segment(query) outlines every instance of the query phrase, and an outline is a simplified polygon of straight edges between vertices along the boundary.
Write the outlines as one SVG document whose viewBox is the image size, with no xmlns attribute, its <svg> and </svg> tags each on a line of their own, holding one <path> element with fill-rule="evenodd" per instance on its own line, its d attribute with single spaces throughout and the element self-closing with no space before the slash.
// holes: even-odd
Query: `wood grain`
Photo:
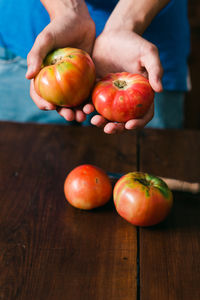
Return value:
<svg viewBox="0 0 200 300">
<path fill-rule="evenodd" d="M 77 165 L 85 163 L 92 163 L 112 172 L 126 172 L 136 168 L 136 135 L 131 133 L 109 136 L 94 128 L 72 127 L 64 126 L 0 123 L 0 267 L 0 299 L 4 300 L 15 299 L 25 300 L 29 299 L 68 300 L 92 299 L 103 300 L 122 300 L 137 299 L 137 248 L 136 229 L 119 217 L 113 207 L 112 201 L 102 208 L 87 212 L 75 209 L 68 204 L 64 198 L 63 187 L 64 180 L 68 172 Z"/>
<path fill-rule="evenodd" d="M 200 276 L 200 220 L 199 216 L 200 206 L 200 195 L 195 195 L 179 192 L 174 193 L 174 206 L 170 215 L 166 221 L 159 225 L 151 228 L 141 228 L 139 231 L 140 252 L 139 256 L 140 260 L 140 300 L 146 300 L 152 299 L 157 300 L 189 300 L 187 299 L 200 300 L 200 294 L 199 284 Z M 191 181 L 199 181 L 200 177 L 200 131 L 194 131 L 176 131 L 158 131 L 147 130 L 140 133 L 140 170 L 164 177 L 168 177 Z"/>
</svg>

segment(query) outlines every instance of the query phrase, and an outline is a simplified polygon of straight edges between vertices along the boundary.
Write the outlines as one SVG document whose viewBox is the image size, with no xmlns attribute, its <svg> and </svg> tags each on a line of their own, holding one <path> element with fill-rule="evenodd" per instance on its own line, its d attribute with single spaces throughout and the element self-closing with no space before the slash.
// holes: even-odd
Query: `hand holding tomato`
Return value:
<svg viewBox="0 0 200 300">
<path fill-rule="evenodd" d="M 97 111 L 104 117 L 108 120 L 116 122 L 126 122 L 132 119 L 137 119 L 143 117 L 148 111 L 153 103 L 154 97 L 154 92 L 152 88 L 149 83 L 148 79 L 143 76 L 139 74 L 133 74 L 126 72 L 119 73 L 111 73 L 107 75 L 101 80 L 97 83 L 93 90 L 92 96 L 92 100 L 95 107 Z"/>
<path fill-rule="evenodd" d="M 128 72 L 134 74 L 140 74 L 148 78 L 151 86 L 155 92 L 162 92 L 162 85 L 161 80 L 163 71 L 159 56 L 158 50 L 156 46 L 134 32 L 130 30 L 114 30 L 105 28 L 103 32 L 100 35 L 95 41 L 93 50 L 92 57 L 95 63 L 97 74 L 97 78 L 101 78 L 105 76 L 109 73 Z"/>
<path fill-rule="evenodd" d="M 116 129 L 121 130 L 125 128 L 128 129 L 132 129 L 133 126 L 142 127 L 143 123 L 148 121 L 152 118 L 153 114 L 153 108 L 154 92 L 152 88 L 149 83 L 148 79 L 143 76 L 139 74 L 133 74 L 126 72 L 122 72 L 120 73 L 111 73 L 107 75 L 98 82 L 93 89 L 92 98 L 93 103 L 97 111 L 101 115 L 93 117 L 91 121 L 94 125 L 96 119 L 96 122 L 100 122 L 100 125 L 106 124 L 106 120 L 114 121 L 115 122 L 119 122 L 118 124 L 110 122 L 105 126 L 104 131 L 108 133 L 113 133 Z"/>
<path fill-rule="evenodd" d="M 50 16 L 51 21 L 43 31 L 38 35 L 32 48 L 27 57 L 28 70 L 26 75 L 27 79 L 31 79 L 30 94 L 34 102 L 40 109 L 47 110 L 55 110 L 57 109 L 56 105 L 50 103 L 38 95 L 35 89 L 33 78 L 37 75 L 40 70 L 43 61 L 47 54 L 54 49 L 57 49 L 65 47 L 73 47 L 82 49 L 91 54 L 92 49 L 95 37 L 95 25 L 89 14 L 88 10 L 84 1 L 77 7 L 75 9 L 62 1 L 57 1 L 55 6 L 53 1 L 46 8 Z M 85 120 L 85 114 L 91 113 L 93 110 L 93 106 L 87 103 L 86 105 L 77 109 L 59 108 L 57 112 L 69 121 L 76 119 L 79 123 Z"/>
<path fill-rule="evenodd" d="M 35 88 L 38 94 L 49 102 L 57 106 L 64 107 L 76 107 L 84 102 L 89 97 L 95 81 L 95 67 L 93 62 L 89 55 L 84 51 L 80 49 L 72 48 L 67 47 L 55 50 L 47 55 L 47 56 L 43 62 L 43 65 L 39 73 L 36 75 L 34 83 L 35 83 Z"/>
<path fill-rule="evenodd" d="M 90 95 L 95 82 L 96 75 L 94 63 L 89 55 L 84 50 L 68 47 L 55 50 L 49 53 L 44 60 L 41 69 L 31 84 L 31 93 L 33 99 L 37 99 L 39 102 L 46 101 L 57 109 L 58 113 L 64 117 L 68 114 L 67 120 L 69 121 L 75 119 L 81 122 L 85 117 L 84 113 L 80 111 L 80 106 L 88 99 Z M 83 111 L 87 114 L 94 110 L 92 106 L 90 110 L 90 104 L 87 104 Z M 72 108 L 73 108 L 76 114 L 74 115 Z"/>
<path fill-rule="evenodd" d="M 161 79 L 163 71 L 156 46 L 149 42 L 132 31 L 124 30 L 112 30 L 106 28 L 96 40 L 94 46 L 92 57 L 95 63 L 97 73 L 97 77 L 101 78 L 109 73 L 128 72 L 135 74 L 140 74 L 148 78 L 151 86 L 155 92 L 162 92 L 162 86 Z M 96 126 L 100 127 L 104 127 L 104 131 L 107 133 L 114 133 L 120 130 L 142 128 L 153 118 L 154 110 L 153 104 L 143 118 L 137 119 L 132 119 L 125 123 L 117 123 L 109 122 L 104 117 L 96 115 L 92 118 L 91 123 Z"/>
</svg>

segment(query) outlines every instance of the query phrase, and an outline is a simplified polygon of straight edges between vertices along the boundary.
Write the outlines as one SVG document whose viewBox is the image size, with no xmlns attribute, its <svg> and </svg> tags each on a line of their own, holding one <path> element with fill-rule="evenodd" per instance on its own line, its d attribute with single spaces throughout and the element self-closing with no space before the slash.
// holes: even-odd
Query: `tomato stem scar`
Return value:
<svg viewBox="0 0 200 300">
<path fill-rule="evenodd" d="M 116 80 L 115 82 L 114 80 L 114 85 L 120 89 L 123 89 L 126 85 L 127 87 L 127 85 L 126 81 L 122 80 Z"/>
</svg>

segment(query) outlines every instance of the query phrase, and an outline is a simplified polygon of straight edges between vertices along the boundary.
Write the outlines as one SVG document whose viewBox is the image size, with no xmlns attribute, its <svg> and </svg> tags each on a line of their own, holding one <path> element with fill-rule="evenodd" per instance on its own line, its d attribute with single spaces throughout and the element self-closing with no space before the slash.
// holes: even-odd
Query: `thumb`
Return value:
<svg viewBox="0 0 200 300">
<path fill-rule="evenodd" d="M 37 37 L 33 46 L 27 57 L 27 61 L 28 69 L 26 75 L 26 79 L 31 79 L 35 77 L 40 70 L 41 68 L 42 63 L 47 54 L 52 50 L 54 44 L 54 40 L 53 36 L 49 30 L 48 29 L 48 25 Z"/>
<path fill-rule="evenodd" d="M 148 73 L 148 76 L 149 82 L 152 87 L 154 91 L 159 93 L 160 92 L 163 90 L 162 81 L 161 82 L 163 72 L 162 67 L 157 67 L 159 66 L 153 68 L 152 67 Z"/>
<path fill-rule="evenodd" d="M 157 48 L 156 46 L 152 45 L 151 49 L 150 50 L 147 55 L 144 56 L 141 62 L 147 71 L 150 84 L 155 92 L 160 92 L 163 90 L 162 83 L 161 79 L 162 81 L 163 69 L 160 60 Z"/>
</svg>

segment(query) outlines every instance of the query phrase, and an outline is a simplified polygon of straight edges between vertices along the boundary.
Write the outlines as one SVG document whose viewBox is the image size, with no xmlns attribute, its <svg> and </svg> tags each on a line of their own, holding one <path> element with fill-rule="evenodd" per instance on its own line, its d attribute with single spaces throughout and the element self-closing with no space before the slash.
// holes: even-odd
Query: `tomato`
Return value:
<svg viewBox="0 0 200 300">
<path fill-rule="evenodd" d="M 172 193 L 164 181 L 157 177 L 146 173 L 140 172 L 130 172 L 119 179 L 116 183 L 114 187 L 113 194 L 114 203 L 117 211 L 119 215 L 129 222 L 137 226 L 151 226 L 157 224 L 165 219 L 169 213 L 173 204 L 173 198 Z"/>
<path fill-rule="evenodd" d="M 68 202 L 73 206 L 80 209 L 89 210 L 103 205 L 107 203 L 110 199 L 112 195 L 112 185 L 110 179 L 104 171 L 98 167 L 89 164 L 85 164 L 77 167 L 70 172 L 67 176 L 64 185 L 64 190 L 65 196 Z"/>
<path fill-rule="evenodd" d="M 96 84 L 93 90 L 92 95 L 92 100 L 95 107 L 98 113 L 108 120 L 118 122 L 126 122 L 131 119 L 134 119 L 143 117 L 149 109 L 153 102 L 154 98 L 154 92 L 149 83 L 148 79 L 141 75 L 124 72 L 120 73 L 111 73 L 106 76 Z"/>
<path fill-rule="evenodd" d="M 61 49 L 58 49 L 48 54 L 43 63 L 42 68 L 38 74 L 35 79 L 35 87 L 36 91 L 41 97 L 45 99 L 49 102 L 59 106 L 74 107 L 79 105 L 85 101 L 89 96 L 94 85 L 95 81 L 95 69 L 94 64 L 92 60 L 88 54 L 84 51 L 79 49 L 71 48 L 65 48 Z"/>
</svg>

